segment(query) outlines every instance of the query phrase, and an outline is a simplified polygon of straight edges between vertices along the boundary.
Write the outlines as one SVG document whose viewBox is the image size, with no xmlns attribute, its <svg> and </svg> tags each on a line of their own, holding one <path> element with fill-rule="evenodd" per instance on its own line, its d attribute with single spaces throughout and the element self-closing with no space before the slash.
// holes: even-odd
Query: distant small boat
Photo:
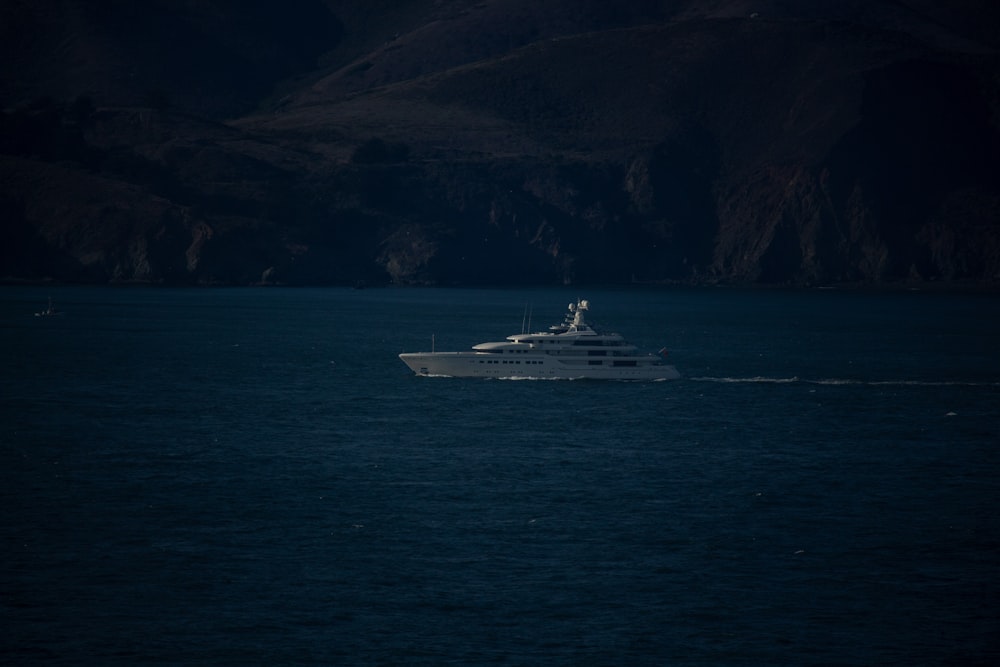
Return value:
<svg viewBox="0 0 1000 667">
<path fill-rule="evenodd" d="M 48 301 L 48 305 L 46 309 L 33 313 L 37 317 L 41 317 L 57 315 L 61 313 L 54 308 L 51 296 Z"/>
</svg>

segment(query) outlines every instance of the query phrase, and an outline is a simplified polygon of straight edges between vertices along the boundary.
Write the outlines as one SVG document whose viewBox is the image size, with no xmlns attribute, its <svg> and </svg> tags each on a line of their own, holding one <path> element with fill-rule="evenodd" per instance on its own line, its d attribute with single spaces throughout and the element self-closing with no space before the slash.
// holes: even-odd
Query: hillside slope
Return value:
<svg viewBox="0 0 1000 667">
<path fill-rule="evenodd" d="M 1000 276 L 1000 68 L 996 11 L 971 2 L 840 2 L 644 1 L 617 8 L 596 0 L 565 2 L 422 0 L 377 4 L 337 0 L 293 3 L 281 14 L 221 0 L 152 3 L 149 16 L 110 0 L 104 14 L 76 2 L 48 0 L 1 10 L 40 36 L 4 47 L 21 74 L 4 73 L 3 98 L 11 101 L 0 119 L 0 211 L 5 221 L 0 277 L 10 279 L 245 284 L 656 282 L 797 284 L 927 282 L 997 284 Z M 162 47 L 178 29 L 193 48 L 164 60 Z M 39 44 L 62 45 L 43 56 Z"/>
</svg>

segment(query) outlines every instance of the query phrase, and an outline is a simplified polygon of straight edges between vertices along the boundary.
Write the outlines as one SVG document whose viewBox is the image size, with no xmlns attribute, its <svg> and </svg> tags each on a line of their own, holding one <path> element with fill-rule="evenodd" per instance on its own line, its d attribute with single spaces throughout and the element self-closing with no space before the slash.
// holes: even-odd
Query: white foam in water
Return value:
<svg viewBox="0 0 1000 667">
<path fill-rule="evenodd" d="M 755 376 L 745 378 L 723 377 L 693 377 L 689 380 L 700 382 L 734 383 L 771 384 L 780 384 L 799 383 L 837 386 L 848 385 L 881 386 L 904 386 L 925 387 L 970 386 L 993 387 L 1000 386 L 1000 382 L 943 381 L 901 380 L 865 380 L 830 378 L 814 380 L 802 379 L 796 376 L 788 378 L 776 378 Z"/>
<path fill-rule="evenodd" d="M 692 381 L 726 383 L 769 383 L 776 384 L 793 383 L 801 381 L 798 377 L 784 378 L 772 378 L 758 376 L 754 377 L 744 378 L 722 377 L 718 378 L 714 377 L 698 377 L 690 378 Z"/>
</svg>

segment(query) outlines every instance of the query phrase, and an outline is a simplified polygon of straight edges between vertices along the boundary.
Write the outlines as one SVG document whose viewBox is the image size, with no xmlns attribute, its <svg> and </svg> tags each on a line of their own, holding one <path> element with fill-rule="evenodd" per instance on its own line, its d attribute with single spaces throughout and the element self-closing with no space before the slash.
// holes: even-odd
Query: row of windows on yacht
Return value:
<svg viewBox="0 0 1000 667">
<path fill-rule="evenodd" d="M 569 345 L 578 346 L 601 347 L 615 347 L 628 345 L 628 343 L 622 339 L 583 338 L 572 341 L 550 339 L 532 339 L 526 340 L 522 339 L 515 342 L 522 343 L 530 343 L 536 345 L 550 345 L 555 344 L 563 346 Z"/>
<path fill-rule="evenodd" d="M 515 364 L 519 365 L 523 363 L 527 365 L 544 364 L 543 360 L 520 360 L 479 360 L 479 364 Z M 637 361 L 632 358 L 627 360 L 613 360 L 612 365 L 617 367 L 624 366 L 633 367 L 638 365 Z M 588 360 L 587 364 L 592 366 L 597 365 L 604 365 L 603 360 Z"/>
<path fill-rule="evenodd" d="M 523 362 L 520 360 L 479 360 L 480 364 L 484 363 L 489 364 L 520 364 Z M 542 364 L 545 362 L 542 360 L 524 360 L 523 363 L 529 365 Z"/>
<path fill-rule="evenodd" d="M 510 349 L 488 349 L 479 351 L 494 354 L 537 354 L 541 353 L 550 356 L 558 356 L 562 355 L 573 356 L 632 356 L 634 348 L 630 346 L 628 349 L 618 350 L 580 350 Z"/>
</svg>

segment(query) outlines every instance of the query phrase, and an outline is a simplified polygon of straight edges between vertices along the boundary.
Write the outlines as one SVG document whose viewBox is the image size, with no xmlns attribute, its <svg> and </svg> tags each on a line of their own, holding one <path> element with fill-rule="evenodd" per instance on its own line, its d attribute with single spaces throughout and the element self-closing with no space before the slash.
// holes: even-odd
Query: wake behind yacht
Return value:
<svg viewBox="0 0 1000 667">
<path fill-rule="evenodd" d="M 585 321 L 585 313 L 590 309 L 587 299 L 570 303 L 564 322 L 543 332 L 514 334 L 502 341 L 479 343 L 467 351 L 402 353 L 398 357 L 418 375 L 429 376 L 558 379 L 669 380 L 681 377 L 676 368 L 664 361 L 665 351 L 661 349 L 660 356 L 640 352 L 618 333 L 601 333 Z"/>
</svg>

